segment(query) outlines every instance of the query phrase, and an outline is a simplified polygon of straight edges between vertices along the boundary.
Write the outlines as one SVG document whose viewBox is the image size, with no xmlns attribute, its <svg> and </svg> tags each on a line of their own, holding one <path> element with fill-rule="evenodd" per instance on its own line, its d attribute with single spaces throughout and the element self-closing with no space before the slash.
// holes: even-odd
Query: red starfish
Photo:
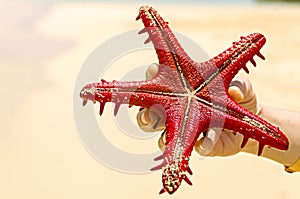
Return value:
<svg viewBox="0 0 300 199">
<path fill-rule="evenodd" d="M 227 90 L 232 79 L 242 67 L 247 73 L 246 63 L 250 61 L 255 67 L 254 55 L 264 59 L 259 51 L 265 43 L 266 39 L 263 35 L 256 33 L 243 37 L 231 47 L 217 56 L 207 61 L 200 63 L 193 61 L 182 48 L 165 21 L 161 17 L 152 7 L 142 6 L 139 11 L 137 19 L 142 19 L 145 27 L 140 33 L 148 32 L 149 36 L 146 42 L 152 41 L 156 50 L 160 66 L 158 74 L 151 81 L 141 81 L 121 82 L 115 81 L 109 82 L 102 80 L 98 83 L 85 85 L 80 94 L 84 105 L 90 100 L 94 102 L 100 102 L 100 115 L 103 113 L 105 102 L 115 102 L 114 114 L 117 114 L 120 104 L 129 104 L 149 108 L 157 104 L 155 110 L 166 115 L 166 147 L 162 155 L 155 160 L 163 159 L 163 163 L 154 169 L 163 169 L 162 181 L 164 186 L 160 193 L 167 192 L 171 194 L 177 190 L 183 180 L 190 184 L 190 180 L 186 177 L 186 172 L 191 173 L 188 163 L 193 147 L 200 134 L 213 127 L 222 128 L 242 133 L 244 138 L 241 148 L 245 145 L 249 137 L 259 142 L 258 156 L 262 153 L 264 145 L 283 150 L 288 150 L 288 139 L 280 130 L 234 102 L 229 96 Z"/>
</svg>

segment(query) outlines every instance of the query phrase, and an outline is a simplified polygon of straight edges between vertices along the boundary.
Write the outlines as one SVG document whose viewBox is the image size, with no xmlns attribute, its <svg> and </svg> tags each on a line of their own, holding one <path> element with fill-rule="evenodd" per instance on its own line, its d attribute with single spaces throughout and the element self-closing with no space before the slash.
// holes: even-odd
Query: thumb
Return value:
<svg viewBox="0 0 300 199">
<path fill-rule="evenodd" d="M 215 129 L 208 132 L 208 135 L 202 138 L 198 141 L 196 142 L 195 147 L 196 152 L 203 156 L 228 156 L 233 155 L 237 153 L 241 150 L 240 146 L 243 139 L 243 135 L 239 134 L 235 134 L 228 130 L 222 131 L 222 129 Z"/>
</svg>

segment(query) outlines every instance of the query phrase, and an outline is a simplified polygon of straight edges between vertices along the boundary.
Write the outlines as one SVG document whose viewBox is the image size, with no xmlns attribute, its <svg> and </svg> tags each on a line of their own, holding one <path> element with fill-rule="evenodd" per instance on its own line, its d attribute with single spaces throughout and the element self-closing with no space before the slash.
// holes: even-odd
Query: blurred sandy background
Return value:
<svg viewBox="0 0 300 199">
<path fill-rule="evenodd" d="M 283 166 L 262 158 L 246 154 L 225 158 L 207 158 L 200 161 L 194 153 L 190 163 L 194 174 L 191 178 L 194 185 L 190 188 L 186 183 L 171 197 L 167 195 L 158 196 L 158 192 L 161 188 L 161 172 L 139 175 L 121 173 L 104 166 L 91 157 L 81 144 L 73 121 L 72 98 L 76 76 L 82 64 L 92 50 L 112 36 L 129 30 L 142 28 L 141 22 L 134 22 L 138 9 L 142 4 L 66 3 L 25 3 L 12 1 L 10 2 L 0 2 L 0 87 L 1 91 L 0 106 L 1 110 L 0 119 L 0 198 L 6 199 L 21 198 L 91 198 L 206 198 L 215 199 L 220 198 L 295 199 L 300 197 L 299 185 L 300 181 L 300 174 L 288 174 L 283 171 Z M 161 15 L 171 23 L 171 28 L 186 35 L 198 43 L 212 56 L 227 48 L 242 35 L 258 31 L 263 33 L 267 38 L 267 43 L 262 51 L 267 60 L 263 62 L 256 58 L 258 65 L 255 69 L 251 66 L 248 77 L 252 80 L 260 102 L 279 107 L 300 111 L 299 97 L 300 83 L 299 57 L 300 47 L 300 6 L 296 5 L 282 6 L 259 5 L 243 6 L 212 6 L 165 5 L 155 4 Z M 156 151 L 156 138 L 147 147 Z M 132 150 L 139 150 L 139 147 L 132 146 Z M 111 136 L 118 133 L 111 131 Z"/>
</svg>

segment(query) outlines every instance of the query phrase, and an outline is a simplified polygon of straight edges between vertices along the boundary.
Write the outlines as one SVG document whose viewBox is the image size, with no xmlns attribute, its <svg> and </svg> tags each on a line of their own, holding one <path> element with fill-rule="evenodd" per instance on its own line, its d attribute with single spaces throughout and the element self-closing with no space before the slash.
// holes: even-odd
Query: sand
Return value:
<svg viewBox="0 0 300 199">
<path fill-rule="evenodd" d="M 77 133 L 73 117 L 73 94 L 76 78 L 82 64 L 91 52 L 100 44 L 117 34 L 142 27 L 141 23 L 134 20 L 140 5 L 125 4 L 75 3 L 62 4 L 5 3 L 1 2 L 0 23 L 2 29 L 0 33 L 1 98 L 0 155 L 0 198 L 74 198 L 170 198 L 167 194 L 160 196 L 156 195 L 161 188 L 161 172 L 146 174 L 129 174 L 113 170 L 99 163 L 84 148 Z M 214 56 L 227 48 L 242 35 L 258 31 L 263 33 L 267 38 L 267 43 L 262 51 L 268 60 L 264 61 L 257 59 L 257 68 L 249 67 L 251 75 L 247 75 L 253 83 L 260 102 L 273 106 L 300 111 L 299 95 L 300 83 L 299 57 L 300 47 L 300 6 L 204 6 L 154 5 L 171 24 L 172 29 L 184 34 L 202 46 L 210 56 Z M 266 159 L 246 154 L 240 154 L 233 157 L 200 159 L 194 153 L 190 164 L 194 174 L 191 179 L 194 185 L 190 187 L 184 184 L 172 198 L 223 198 L 292 199 L 299 198 L 299 174 L 288 174 L 283 171 L 283 166 Z M 116 145 L 129 151 L 142 151 L 147 152 L 157 150 L 156 141 L 159 135 L 149 140 L 136 140 L 127 137 L 125 142 L 111 123 L 106 125 L 113 129 L 108 135 L 110 140 L 115 140 Z M 139 56 L 135 58 L 145 64 L 158 61 Z"/>
</svg>

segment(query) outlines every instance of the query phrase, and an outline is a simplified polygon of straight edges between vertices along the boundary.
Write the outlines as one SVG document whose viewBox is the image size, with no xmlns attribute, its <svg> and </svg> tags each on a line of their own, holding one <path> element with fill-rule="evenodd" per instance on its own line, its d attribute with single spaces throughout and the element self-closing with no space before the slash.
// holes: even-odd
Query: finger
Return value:
<svg viewBox="0 0 300 199">
<path fill-rule="evenodd" d="M 239 102 L 246 102 L 250 100 L 255 96 L 253 90 L 252 84 L 251 83 L 247 78 L 240 76 L 236 76 L 232 81 L 230 85 L 231 88 L 232 86 L 232 90 L 237 90 L 234 92 L 241 92 L 242 96 L 243 94 L 243 99 Z"/>
<path fill-rule="evenodd" d="M 165 131 L 164 131 L 158 141 L 158 145 L 161 151 L 164 151 L 165 147 L 166 139 L 166 135 Z"/>
<path fill-rule="evenodd" d="M 147 132 L 151 132 L 158 131 L 164 129 L 165 124 L 164 124 L 162 119 L 159 115 L 152 111 L 146 108 L 142 109 L 141 109 L 137 115 L 137 122 L 139 126 L 143 131 Z M 158 73 L 159 65 L 155 63 L 148 65 L 148 67 L 146 73 L 146 80 L 150 80 Z"/>
<path fill-rule="evenodd" d="M 153 79 L 156 74 L 157 74 L 159 69 L 159 65 L 155 63 L 153 63 L 149 65 L 146 72 L 146 80 L 150 80 Z"/>
<path fill-rule="evenodd" d="M 212 148 L 213 144 L 211 140 L 204 137 L 203 137 L 199 140 L 197 140 L 194 146 L 194 149 L 199 155 L 204 156 L 212 156 L 212 150 L 207 150 L 211 148 Z"/>
<path fill-rule="evenodd" d="M 246 78 L 244 77 L 238 76 L 231 82 L 230 87 L 228 91 L 230 96 L 238 103 L 247 109 L 254 113 L 257 113 L 259 108 L 258 107 L 256 96 L 253 89 L 251 82 Z"/>
<path fill-rule="evenodd" d="M 146 108 L 145 108 L 141 110 L 140 110 L 137 115 L 137 122 L 139 126 L 143 131 L 148 132 L 153 132 L 163 130 L 165 127 L 164 120 L 156 113 Z"/>
<path fill-rule="evenodd" d="M 195 147 L 196 152 L 203 156 L 211 156 L 209 157 L 218 156 L 228 156 L 233 155 L 237 153 L 241 150 L 240 146 L 243 139 L 243 136 L 240 134 L 235 134 L 230 131 L 222 131 L 218 139 L 213 139 L 205 137 L 196 142 Z"/>
<path fill-rule="evenodd" d="M 202 155 L 203 156 L 214 156 L 216 152 L 215 149 L 216 149 L 215 146 L 217 143 L 219 139 L 221 132 L 221 130 L 220 129 L 212 130 L 212 129 L 208 131 L 206 137 L 201 138 L 200 140 L 196 141 L 194 148 L 198 154 Z"/>
</svg>

